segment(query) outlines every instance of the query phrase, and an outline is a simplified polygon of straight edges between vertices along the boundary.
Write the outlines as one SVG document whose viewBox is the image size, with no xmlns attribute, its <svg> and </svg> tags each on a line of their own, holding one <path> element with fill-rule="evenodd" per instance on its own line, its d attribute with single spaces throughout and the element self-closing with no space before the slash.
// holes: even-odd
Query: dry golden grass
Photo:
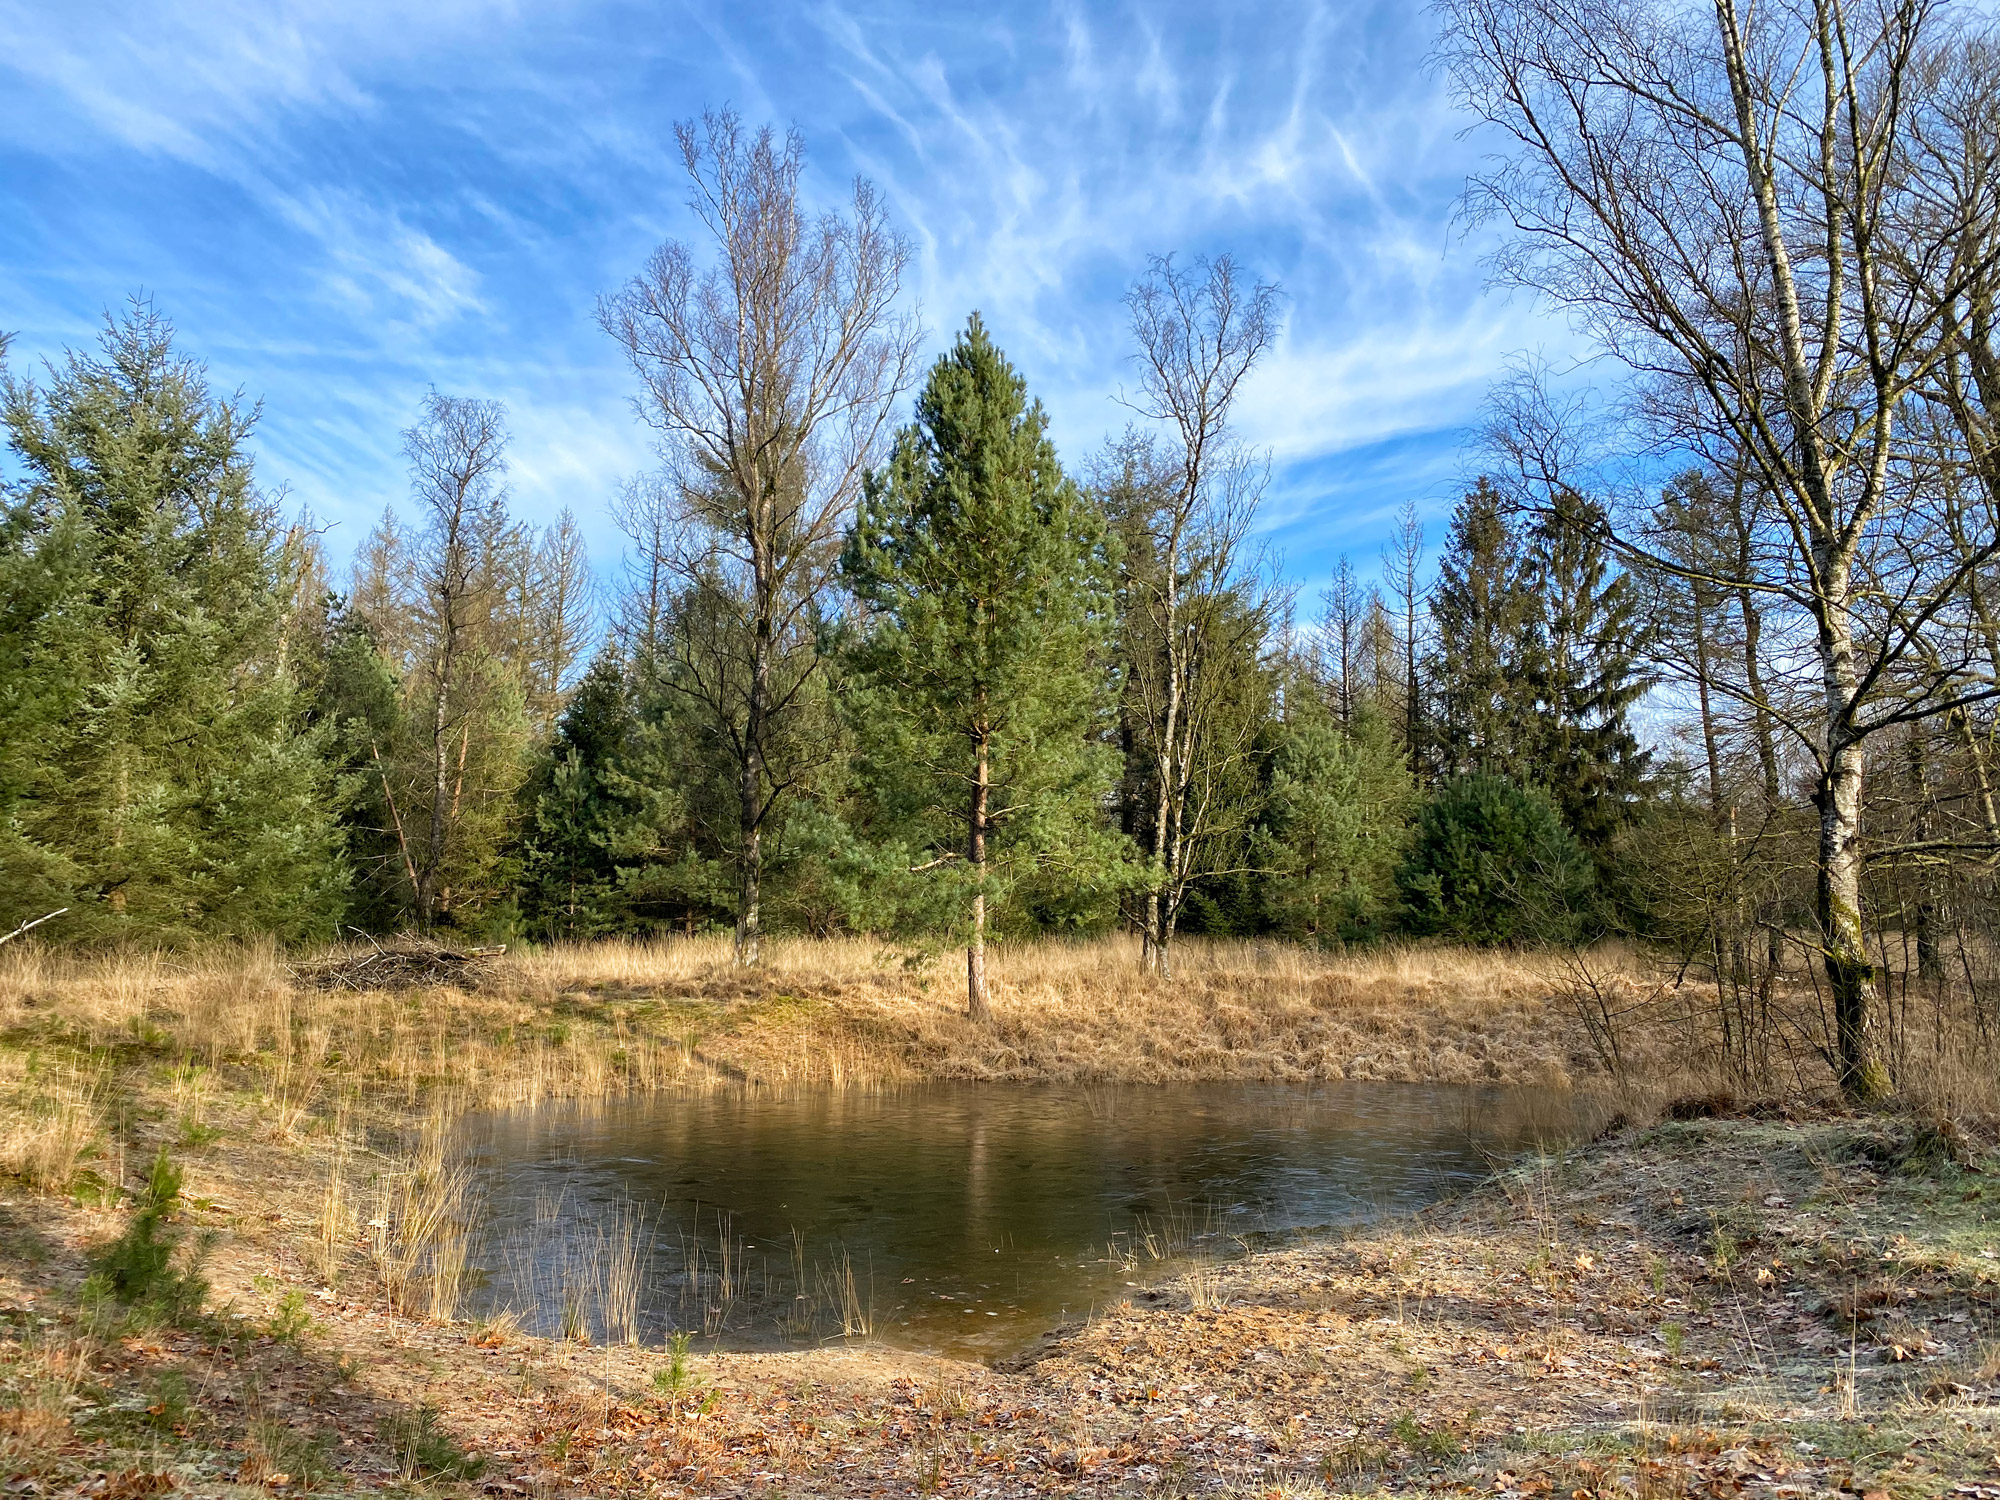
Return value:
<svg viewBox="0 0 2000 1500">
<path fill-rule="evenodd" d="M 1571 1001 L 1575 959 L 1418 946 L 1331 955 L 1276 942 L 1183 942 L 1171 982 L 1145 975 L 1133 939 L 997 944 L 988 958 L 996 1018 L 987 1026 L 966 1019 L 957 955 L 922 958 L 870 940 L 772 940 L 761 968 L 737 968 L 726 937 L 552 947 L 508 955 L 481 968 L 471 988 L 327 989 L 307 976 L 325 973 L 326 955 L 294 968 L 270 945 L 170 954 L 77 955 L 20 944 L 0 953 L 0 1168 L 50 1186 L 70 1180 L 99 1138 L 107 1090 L 140 1094 L 194 1140 L 217 1110 L 280 1146 L 350 1133 L 333 1125 L 349 1111 L 378 1123 L 447 1119 L 466 1110 L 692 1087 L 886 1087 L 933 1079 L 1076 1083 L 1370 1080 L 1567 1087 L 1605 1074 Z M 1627 1086 L 1656 1097 L 1717 1087 L 1698 990 L 1670 990 L 1638 952 L 1604 947 L 1590 957 L 1599 980 L 1633 1015 L 1623 1044 Z M 1913 1072 L 1947 1114 L 1992 1099 L 1991 1071 L 1979 1056 L 1939 1053 Z M 1806 1066 L 1785 1087 L 1823 1093 L 1828 1079 Z"/>
<path fill-rule="evenodd" d="M 997 1021 L 985 1028 L 964 1018 L 956 967 L 949 958 L 912 964 L 902 952 L 865 941 L 772 941 L 761 969 L 736 968 L 726 938 L 640 944 L 600 943 L 511 954 L 485 972 L 476 989 L 323 990 L 299 981 L 272 948 L 217 949 L 197 956 L 73 956 L 29 948 L 0 959 L 0 1030 L 65 1038 L 95 1051 L 135 1045 L 212 1069 L 258 1060 L 264 1103 L 285 1135 L 347 1088 L 413 1105 L 444 1092 L 473 1107 L 641 1089 L 721 1084 L 871 1086 L 929 1078 L 1120 1082 L 1210 1079 L 1566 1082 L 1575 1063 L 1540 960 L 1507 954 L 1399 949 L 1341 958 L 1274 943 L 1184 943 L 1175 980 L 1160 983 L 1141 972 L 1136 944 L 1120 939 L 997 947 L 990 964 Z"/>
<path fill-rule="evenodd" d="M 683 1028 L 689 1056 L 728 1077 L 765 1084 L 900 1082 L 923 1078 L 1074 1082 L 1377 1079 L 1409 1081 L 1567 1083 L 1574 1063 L 1566 1026 L 1551 1010 L 1548 964 L 1532 956 L 1436 949 L 1388 949 L 1337 957 L 1275 942 L 1185 942 L 1170 983 L 1143 973 L 1136 939 L 998 945 L 988 956 L 996 1021 L 983 1027 L 966 1019 L 955 954 L 913 966 L 900 951 L 863 941 L 773 943 L 759 972 L 735 969 L 725 939 L 548 949 L 505 964 L 524 995 L 651 1001 Z"/>
<path fill-rule="evenodd" d="M 1272 943 L 1183 943 L 1171 983 L 1144 975 L 1135 943 L 1119 940 L 999 945 L 990 962 L 997 1019 L 987 1027 L 966 1019 L 955 955 L 922 961 L 873 941 L 772 941 L 760 969 L 737 968 L 725 938 L 557 947 L 509 955 L 482 968 L 472 988 L 325 989 L 326 954 L 295 967 L 269 945 L 172 954 L 74 954 L 25 946 L 0 951 L 0 1169 L 50 1188 L 72 1182 L 88 1157 L 121 1137 L 107 1128 L 114 1096 L 165 1122 L 169 1141 L 197 1145 L 225 1127 L 231 1139 L 283 1150 L 311 1142 L 342 1161 L 360 1127 L 391 1126 L 413 1151 L 441 1122 L 467 1110 L 691 1088 L 890 1087 L 930 1079 L 1095 1083 L 1224 1080 L 1306 1082 L 1342 1078 L 1564 1086 L 1589 1068 L 1538 959 L 1500 954 L 1399 949 L 1339 958 Z M 350 1184 L 315 1181 L 315 1217 L 333 1224 L 361 1206 L 352 1196 L 370 1173 L 428 1180 L 406 1165 L 356 1159 Z M 417 1235 L 426 1264 L 437 1246 Z"/>
<path fill-rule="evenodd" d="M 104 1068 L 65 1060 L 51 1061 L 29 1054 L 0 1053 L 0 1140 L 0 1171 L 22 1178 L 36 1189 L 59 1190 L 73 1182 L 95 1150 L 105 1087 Z"/>
</svg>

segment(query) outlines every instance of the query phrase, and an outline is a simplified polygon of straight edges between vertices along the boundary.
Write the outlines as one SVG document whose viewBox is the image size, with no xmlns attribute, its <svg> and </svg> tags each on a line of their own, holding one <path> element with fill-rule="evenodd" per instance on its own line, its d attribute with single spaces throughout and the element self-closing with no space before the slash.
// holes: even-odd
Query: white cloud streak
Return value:
<svg viewBox="0 0 2000 1500">
<path fill-rule="evenodd" d="M 1284 339 L 1243 396 L 1241 429 L 1275 457 L 1272 526 L 1309 532 L 1317 494 L 1341 508 L 1317 521 L 1328 536 L 1374 525 L 1389 489 L 1440 469 L 1441 460 L 1379 466 L 1363 450 L 1412 437 L 1445 449 L 1509 349 L 1548 337 L 1527 311 L 1484 295 L 1474 255 L 1448 234 L 1449 205 L 1473 152 L 1422 66 L 1421 14 L 1395 0 L 1219 7 L 1180 0 L 1070 0 L 978 12 L 914 0 L 777 3 L 441 0 L 420 8 L 377 0 L 127 0 L 70 7 L 0 0 L 0 144 L 49 169 L 39 207 L 59 216 L 69 183 L 137 158 L 229 185 L 246 216 L 219 229 L 252 245 L 261 270 L 203 273 L 206 224 L 162 185 L 156 199 L 102 208 L 129 228 L 127 244 L 96 247 L 106 268 L 177 254 L 185 270 L 166 280 L 231 376 L 269 394 L 263 442 L 270 468 L 318 509 L 368 517 L 402 486 L 395 436 L 425 385 L 506 398 L 516 426 L 516 487 L 525 508 L 589 507 L 648 456 L 615 351 L 590 325 L 590 298 L 628 276 L 653 242 L 685 225 L 667 123 L 720 103 L 806 132 L 818 190 L 834 201 L 856 171 L 876 179 L 918 248 L 917 292 L 940 345 L 977 306 L 1048 404 L 1072 460 L 1130 416 L 1113 398 L 1129 377 L 1120 295 L 1151 253 L 1230 253 L 1290 296 Z M 129 287 L 90 283 L 90 245 L 80 268 L 22 266 L 0 278 L 83 324 Z"/>
</svg>

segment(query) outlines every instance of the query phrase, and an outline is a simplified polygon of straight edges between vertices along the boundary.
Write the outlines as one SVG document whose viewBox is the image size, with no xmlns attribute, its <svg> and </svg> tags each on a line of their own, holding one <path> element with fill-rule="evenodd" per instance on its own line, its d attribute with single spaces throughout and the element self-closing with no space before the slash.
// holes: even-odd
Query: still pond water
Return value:
<svg viewBox="0 0 2000 1500">
<path fill-rule="evenodd" d="M 1540 1090 L 1345 1083 L 1305 1089 L 1258 1085 L 1075 1088 L 965 1084 L 887 1092 L 671 1097 L 490 1115 L 471 1122 L 466 1147 L 480 1174 L 485 1230 L 475 1254 L 485 1311 L 512 1307 L 533 1331 L 657 1341 L 678 1329 L 725 1348 L 800 1347 L 850 1336 L 974 1359 L 1008 1355 L 1056 1325 L 1198 1262 L 1418 1207 L 1481 1179 L 1499 1158 L 1566 1130 L 1568 1101 Z"/>
</svg>

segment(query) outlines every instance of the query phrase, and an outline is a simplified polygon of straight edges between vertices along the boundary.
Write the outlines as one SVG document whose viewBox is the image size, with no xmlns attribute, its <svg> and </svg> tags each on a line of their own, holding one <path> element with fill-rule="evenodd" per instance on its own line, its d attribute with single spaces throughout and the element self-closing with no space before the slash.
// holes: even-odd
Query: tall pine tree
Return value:
<svg viewBox="0 0 2000 1500">
<path fill-rule="evenodd" d="M 938 838 L 940 863 L 961 852 L 965 870 L 968 1011 L 977 1020 L 990 1015 L 984 960 L 989 904 L 1011 866 L 1040 860 L 1105 861 L 1115 847 L 1100 826 L 1100 808 L 1116 769 L 1101 736 L 1107 704 L 1106 643 L 1112 616 L 1104 520 L 1062 471 L 1046 431 L 1046 415 L 974 316 L 951 350 L 937 362 L 884 471 L 870 478 L 842 559 L 843 573 L 869 616 L 851 657 L 876 763 L 899 762 L 918 771 L 925 812 L 957 823 L 958 839 Z"/>
</svg>

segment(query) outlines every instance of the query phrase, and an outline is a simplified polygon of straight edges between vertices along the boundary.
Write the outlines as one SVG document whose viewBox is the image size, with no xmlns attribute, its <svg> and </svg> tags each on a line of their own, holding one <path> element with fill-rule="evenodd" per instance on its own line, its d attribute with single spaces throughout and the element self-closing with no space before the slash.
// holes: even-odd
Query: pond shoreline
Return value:
<svg viewBox="0 0 2000 1500">
<path fill-rule="evenodd" d="M 869 1348 L 692 1356 L 676 1390 L 662 1389 L 669 1350 L 589 1347 L 388 1315 L 377 1296 L 322 1295 L 281 1229 L 239 1214 L 215 1274 L 220 1318 L 93 1345 L 89 1373 L 34 1466 L 49 1477 L 157 1472 L 195 1493 L 369 1492 L 402 1484 L 396 1420 L 430 1402 L 455 1451 L 483 1466 L 477 1481 L 431 1473 L 426 1487 L 444 1493 L 766 1495 L 1449 1492 L 1815 1495 L 1846 1489 L 1981 1496 L 2000 1462 L 2000 1285 L 1992 1185 L 2000 1157 L 1895 1119 L 1821 1116 L 1790 1121 L 1706 1120 L 1656 1126 L 1523 1163 L 1487 1186 L 1414 1217 L 1295 1249 L 1256 1254 L 1056 1333 L 1031 1355 L 992 1368 Z M 15 1236 L 5 1301 L 17 1310 L 8 1373 L 18 1393 L 24 1321 L 84 1337 L 62 1292 L 102 1217 L 77 1210 L 28 1215 L 18 1199 L 0 1209 Z M 164 1434 L 134 1404 L 174 1369 L 209 1405 Z M 316 1478 L 289 1475 L 279 1431 L 327 1437 Z M 30 1286 L 17 1246 L 28 1216 L 48 1252 Z M 309 1326 L 274 1335 L 290 1294 L 303 1293 Z M 25 1474 L 24 1421 L 8 1427 L 8 1463 Z M 226 1435 L 254 1407 L 248 1438 Z"/>
<path fill-rule="evenodd" d="M 596 1339 L 687 1328 L 733 1349 L 794 1349 L 857 1333 L 952 1358 L 1007 1357 L 1061 1317 L 1115 1299 L 1133 1284 L 1416 1208 L 1482 1180 L 1494 1160 L 1596 1128 L 1609 1106 L 1529 1088 L 1374 1083 L 1093 1085 L 928 1082 L 884 1091 L 655 1095 L 483 1114 L 461 1121 L 453 1139 L 475 1171 L 482 1240 L 473 1260 L 489 1274 L 469 1305 L 517 1311 L 525 1328 L 545 1335 L 580 1326 Z"/>
<path fill-rule="evenodd" d="M 775 948 L 770 969 L 746 976 L 695 944 L 515 955 L 467 988 L 359 991 L 310 987 L 270 952 L 84 959 L 9 948 L 0 970 L 0 1368 L 0 1464 L 20 1494 L 339 1493 L 790 1495 L 1461 1491 L 1538 1495 L 1826 1494 L 1849 1482 L 1904 1500 L 1982 1484 L 2000 1466 L 1993 1232 L 2000 1161 L 1974 1132 L 1946 1122 L 1827 1114 L 1667 1123 L 1554 1155 L 1416 1218 L 1184 1275 L 994 1368 L 867 1348 L 741 1356 L 568 1344 L 422 1315 L 439 1240 L 403 1243 L 401 1225 L 451 1169 L 439 1148 L 465 1110 L 685 1091 L 894 1088 L 929 1077 L 1080 1082 L 1371 1077 L 1587 1085 L 1599 1075 L 1547 966 L 1534 959 L 1443 951 L 1334 957 L 1191 945 L 1175 987 L 1144 982 L 1117 945 L 1064 945 L 998 962 L 999 1024 L 975 1029 L 925 976 L 855 944 Z M 83 1291 L 93 1254 L 134 1227 L 133 1197 L 162 1146 L 186 1175 L 164 1231 L 186 1250 L 213 1234 L 205 1309 L 171 1317 Z M 1630 1038 L 1646 1087 L 1617 1101 L 1638 1122 L 1705 1083 L 1679 1031 Z M 394 1311 L 384 1291 L 405 1252 L 418 1256 Z"/>
</svg>

